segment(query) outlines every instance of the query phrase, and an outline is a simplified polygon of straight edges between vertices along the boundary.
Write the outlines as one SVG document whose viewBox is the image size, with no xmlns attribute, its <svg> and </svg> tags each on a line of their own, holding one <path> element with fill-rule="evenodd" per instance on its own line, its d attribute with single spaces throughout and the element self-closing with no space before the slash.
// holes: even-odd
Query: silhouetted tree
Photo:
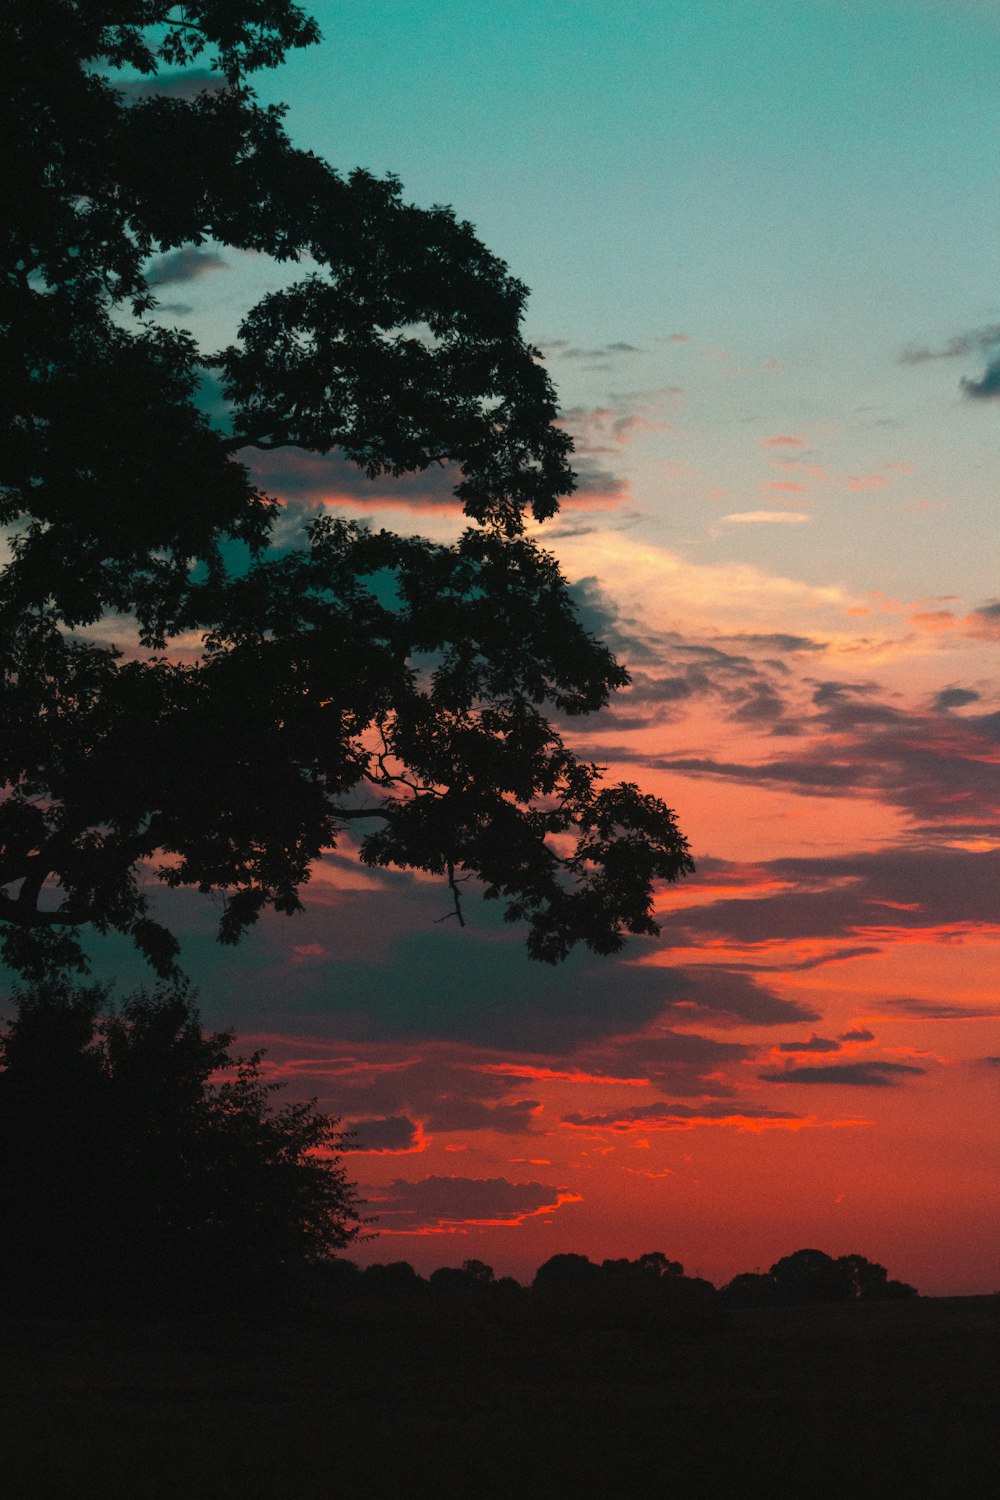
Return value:
<svg viewBox="0 0 1000 1500">
<path fill-rule="evenodd" d="M 684 1278 L 684 1268 L 680 1262 L 672 1261 L 661 1252 L 652 1252 L 641 1255 L 634 1262 L 627 1259 L 605 1259 L 600 1266 L 603 1277 L 609 1280 L 658 1281 L 664 1278 Z"/>
<path fill-rule="evenodd" d="M 473 1280 L 482 1285 L 494 1285 L 496 1280 L 493 1268 L 479 1259 L 467 1259 L 462 1264 L 461 1270 Z"/>
<path fill-rule="evenodd" d="M 601 1280 L 601 1268 L 590 1261 L 588 1257 L 575 1253 L 560 1253 L 551 1257 L 538 1267 L 532 1284 L 534 1288 L 595 1286 Z"/>
<path fill-rule="evenodd" d="M 374 1304 L 381 1309 L 396 1309 L 405 1310 L 421 1303 L 429 1294 L 429 1282 L 419 1275 L 409 1262 L 400 1261 L 387 1263 L 374 1263 L 363 1269 L 360 1280 L 360 1298 L 370 1305 Z"/>
<path fill-rule="evenodd" d="M 259 1076 L 260 1054 L 236 1062 L 230 1055 L 230 1033 L 205 1034 L 187 995 L 177 988 L 133 996 L 108 1012 L 104 990 L 47 984 L 21 996 L 17 1015 L 0 1040 L 0 1264 L 19 1305 L 40 1310 L 95 1311 L 214 1307 L 266 1290 L 277 1297 L 293 1288 L 294 1277 L 348 1245 L 360 1229 L 359 1206 L 338 1155 L 345 1142 L 330 1119 L 305 1102 L 272 1108 L 273 1088 Z"/>
<path fill-rule="evenodd" d="M 767 1307 L 775 1305 L 778 1299 L 777 1288 L 774 1280 L 770 1274 L 758 1272 L 745 1272 L 737 1275 L 721 1289 L 720 1296 L 726 1305 L 734 1307 Z"/>
<path fill-rule="evenodd" d="M 838 1265 L 842 1267 L 850 1282 L 853 1296 L 860 1300 L 873 1301 L 896 1300 L 918 1295 L 915 1288 L 898 1280 L 890 1280 L 885 1267 L 856 1254 L 838 1257 Z"/>
<path fill-rule="evenodd" d="M 819 1250 L 803 1249 L 782 1258 L 772 1265 L 767 1273 L 740 1273 L 720 1292 L 724 1301 L 731 1306 L 765 1306 L 839 1302 L 855 1300 L 889 1300 L 917 1296 L 916 1289 L 905 1283 L 889 1280 L 884 1267 L 856 1254 L 833 1258 Z"/>
<path fill-rule="evenodd" d="M 598 1266 L 582 1254 L 557 1254 L 538 1268 L 531 1289 L 532 1313 L 540 1322 L 573 1327 L 643 1328 L 669 1327 L 676 1331 L 683 1327 L 703 1327 L 717 1316 L 715 1287 L 704 1279 L 684 1276 L 683 1266 L 660 1252 L 651 1252 L 632 1260 L 626 1258 L 606 1259 Z"/>
<path fill-rule="evenodd" d="M 853 1294 L 851 1278 L 847 1269 L 822 1251 L 811 1249 L 802 1249 L 780 1259 L 770 1267 L 769 1274 L 775 1286 L 778 1301 L 784 1303 L 836 1302 L 849 1300 Z"/>
<path fill-rule="evenodd" d="M 0 346 L 6 376 L 0 411 L 0 520 L 13 551 L 0 579 L 0 907 L 7 960 L 32 977 L 81 960 L 80 927 L 128 932 L 162 975 L 170 974 L 177 943 L 152 920 L 136 870 L 153 860 L 167 885 L 223 894 L 222 941 L 234 941 L 267 908 L 295 912 L 313 860 L 357 827 L 362 861 L 433 872 L 449 883 L 459 919 L 461 882 L 474 874 L 511 921 L 527 921 L 532 955 L 555 961 L 580 939 L 600 954 L 618 950 L 626 934 L 655 933 L 651 888 L 693 868 L 670 809 L 631 784 L 603 785 L 597 768 L 570 753 L 551 719 L 599 709 L 628 675 L 581 623 L 554 559 L 524 535 L 525 517 L 549 518 L 574 484 L 549 378 L 519 330 L 526 290 L 449 209 L 406 206 L 396 181 L 357 170 L 346 178 L 286 138 L 280 109 L 257 102 L 248 74 L 317 39 L 317 26 L 290 0 L 7 0 L 0 21 L 5 142 Z M 471 528 L 452 546 L 368 530 L 328 515 L 310 521 L 302 546 L 274 543 L 277 502 L 254 485 L 243 460 L 269 450 L 340 455 L 374 478 L 448 466 Z M 208 243 L 303 265 L 301 275 L 248 309 L 228 347 L 209 351 L 157 313 L 157 257 Z M 160 75 L 198 62 L 181 90 Z"/>
</svg>

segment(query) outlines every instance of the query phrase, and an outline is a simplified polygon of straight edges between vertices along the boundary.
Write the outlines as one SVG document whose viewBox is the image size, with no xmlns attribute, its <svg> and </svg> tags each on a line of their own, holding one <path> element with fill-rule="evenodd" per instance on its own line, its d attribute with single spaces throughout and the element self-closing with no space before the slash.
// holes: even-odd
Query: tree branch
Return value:
<svg viewBox="0 0 1000 1500">
<path fill-rule="evenodd" d="M 59 925 L 80 926 L 89 919 L 87 913 L 78 909 L 62 908 L 55 911 L 41 911 L 34 907 L 21 907 L 18 901 L 0 893 L 0 921 L 8 921 L 14 925 L 27 928 L 36 927 L 51 927 Z"/>
<path fill-rule="evenodd" d="M 457 917 L 459 925 L 464 928 L 466 924 L 462 910 L 461 901 L 461 894 L 458 888 L 460 883 L 464 883 L 469 877 L 463 877 L 460 881 L 455 874 L 455 869 L 453 861 L 449 860 L 447 866 L 448 885 L 451 890 L 454 904 L 454 910 L 445 914 L 443 917 L 436 919 L 438 923 L 448 920 L 452 917 Z"/>
</svg>

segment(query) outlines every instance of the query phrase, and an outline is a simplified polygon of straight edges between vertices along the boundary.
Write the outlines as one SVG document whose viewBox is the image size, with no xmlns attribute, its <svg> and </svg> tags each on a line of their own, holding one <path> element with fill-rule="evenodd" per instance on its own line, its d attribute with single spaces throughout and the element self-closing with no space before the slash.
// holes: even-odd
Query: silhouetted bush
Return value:
<svg viewBox="0 0 1000 1500">
<path fill-rule="evenodd" d="M 79 1313 L 217 1308 L 263 1293 L 273 1297 L 291 1293 L 296 1278 L 349 1243 L 359 1231 L 358 1201 L 339 1160 L 342 1135 L 310 1102 L 272 1108 L 272 1088 L 259 1077 L 260 1054 L 238 1061 L 229 1056 L 230 1033 L 205 1034 L 185 990 L 161 986 L 152 996 L 140 991 L 112 1010 L 102 987 L 74 987 L 55 981 L 19 995 L 17 1016 L 0 1038 L 0 1258 L 9 1292 L 28 1311 Z"/>
</svg>

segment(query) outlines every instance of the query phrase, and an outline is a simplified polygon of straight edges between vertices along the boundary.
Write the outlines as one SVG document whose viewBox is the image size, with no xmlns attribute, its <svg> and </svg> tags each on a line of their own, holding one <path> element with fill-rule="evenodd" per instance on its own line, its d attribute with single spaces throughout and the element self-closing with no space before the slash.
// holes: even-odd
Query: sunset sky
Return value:
<svg viewBox="0 0 1000 1500">
<path fill-rule="evenodd" d="M 475 1256 L 520 1277 L 560 1250 L 604 1258 L 660 1249 L 717 1284 L 803 1246 L 868 1255 L 926 1293 L 991 1292 L 999 1286 L 1000 926 L 1000 614 L 996 520 L 1000 458 L 1000 0 L 510 0 L 502 6 L 480 0 L 319 0 L 324 42 L 257 81 L 264 100 L 288 102 L 291 138 L 341 166 L 396 172 L 412 202 L 452 204 L 531 289 L 526 331 L 545 356 L 578 457 L 579 493 L 537 534 L 559 557 L 588 624 L 612 643 L 634 678 L 603 715 L 567 727 L 584 755 L 667 799 L 690 840 L 698 874 L 660 895 L 661 936 L 608 961 L 581 954 L 557 969 L 532 963 L 492 908 L 471 897 L 464 931 L 448 920 L 449 892 L 433 879 L 362 871 L 346 843 L 315 872 L 304 916 L 265 919 L 235 951 L 214 944 L 217 908 L 197 896 L 158 896 L 158 913 L 177 925 L 208 1023 L 233 1025 L 245 1050 L 263 1044 L 271 1071 L 358 1130 L 351 1164 L 381 1231 L 355 1258 L 410 1261 L 423 1271 Z M 374 484 L 339 463 L 273 453 L 258 465 L 262 484 L 287 501 L 287 535 L 320 506 L 445 541 L 462 528 L 446 475 Z M 259 257 L 211 248 L 159 268 L 163 310 L 211 346 L 230 336 L 242 309 L 286 274 Z M 107 944 L 100 963 L 133 981 L 141 968 Z"/>
</svg>

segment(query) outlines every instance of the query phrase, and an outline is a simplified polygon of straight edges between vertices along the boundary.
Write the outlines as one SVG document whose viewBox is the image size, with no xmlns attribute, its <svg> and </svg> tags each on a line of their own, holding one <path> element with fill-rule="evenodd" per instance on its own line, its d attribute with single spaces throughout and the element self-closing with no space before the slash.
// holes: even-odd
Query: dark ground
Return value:
<svg viewBox="0 0 1000 1500">
<path fill-rule="evenodd" d="M 403 1317 L 372 1307 L 352 1322 L 329 1314 L 270 1321 L 255 1308 L 245 1320 L 141 1323 L 10 1321 L 0 1328 L 0 1490 L 4 1500 L 202 1500 L 375 1500 L 428 1496 L 441 1500 L 578 1496 L 593 1500 L 662 1497 L 666 1500 L 855 1500 L 870 1496 L 928 1500 L 996 1500 L 1000 1493 L 1000 1297 L 982 1297 L 729 1312 L 704 1327 L 655 1332 L 589 1331 L 450 1321 L 440 1316 Z"/>
</svg>

